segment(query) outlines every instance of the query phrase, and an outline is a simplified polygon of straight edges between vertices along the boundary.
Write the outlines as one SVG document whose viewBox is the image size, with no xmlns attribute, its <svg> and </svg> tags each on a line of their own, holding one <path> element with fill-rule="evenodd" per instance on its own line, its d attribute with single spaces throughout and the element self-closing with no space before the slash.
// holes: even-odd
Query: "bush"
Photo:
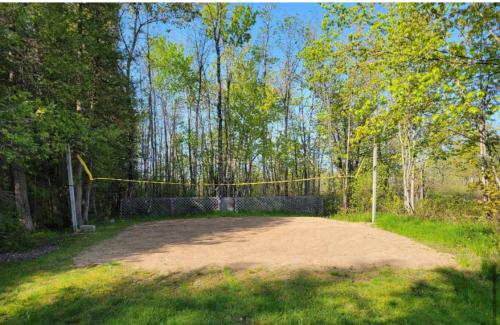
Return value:
<svg viewBox="0 0 500 325">
<path fill-rule="evenodd" d="M 338 213 L 340 208 L 341 208 L 342 202 L 342 198 L 337 193 L 333 193 L 331 194 L 322 196 L 324 204 L 323 207 L 323 213 L 326 215 L 330 215 Z"/>
<path fill-rule="evenodd" d="M 3 210 L 0 210 L 0 237 L 3 234 L 11 233 L 21 228 L 22 228 L 22 226 L 19 221 L 15 212 L 9 211 L 5 209 L 1 209 Z"/>
<path fill-rule="evenodd" d="M 3 207 L 0 211 L 0 253 L 3 252 L 15 250 L 19 250 L 16 247 L 20 244 L 24 243 L 27 236 L 28 235 L 24 229 L 17 216 L 15 212 L 10 209 Z"/>
<path fill-rule="evenodd" d="M 393 213 L 404 213 L 402 201 L 393 187 L 389 183 L 390 172 L 389 167 L 380 164 L 378 172 L 377 193 L 377 207 L 378 211 Z M 370 169 L 367 169 L 355 178 L 352 184 L 352 194 L 351 207 L 352 212 L 362 212 L 371 211 L 372 197 L 372 174 Z"/>
<path fill-rule="evenodd" d="M 433 195 L 416 202 L 416 216 L 428 219 L 442 219 L 458 221 L 461 220 L 471 220 L 478 219 L 482 214 L 482 208 L 478 200 L 470 196 L 456 194 L 458 195 Z"/>
<path fill-rule="evenodd" d="M 16 213 L 14 203 L 2 199 L 0 207 L 0 253 L 11 252 L 24 251 L 42 246 L 52 245 L 61 237 L 61 233 L 44 230 L 31 233 L 26 231 L 24 227 L 21 223 Z"/>
<path fill-rule="evenodd" d="M 22 229 L 22 226 L 17 215 L 16 208 L 14 202 L 14 194 L 10 192 L 4 191 L 0 191 L 0 239 L 6 235 L 19 230 Z"/>
<path fill-rule="evenodd" d="M 31 233 L 26 231 L 22 228 L 17 228 L 16 230 L 9 233 L 4 233 L 0 234 L 0 253 L 9 252 L 20 252 L 51 245 L 57 244 L 64 235 L 64 233 L 60 232 L 53 231 L 47 230 L 42 230 Z"/>
</svg>

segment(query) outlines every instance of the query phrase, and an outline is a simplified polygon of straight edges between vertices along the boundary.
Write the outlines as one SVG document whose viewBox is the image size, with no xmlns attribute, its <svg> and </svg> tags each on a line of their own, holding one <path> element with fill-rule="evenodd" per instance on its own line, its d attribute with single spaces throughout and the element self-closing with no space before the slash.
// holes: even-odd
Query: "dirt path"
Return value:
<svg viewBox="0 0 500 325">
<path fill-rule="evenodd" d="M 453 255 L 441 253 L 405 237 L 375 228 L 367 224 L 342 222 L 313 217 L 285 217 L 279 218 L 257 217 L 237 218 L 186 219 L 152 222 L 131 226 L 116 236 L 93 247 L 76 258 L 75 263 L 80 266 L 117 261 L 128 263 L 150 270 L 170 272 L 175 271 L 187 271 L 207 267 L 229 267 L 234 268 L 267 267 L 308 268 L 314 267 L 364 268 L 387 265 L 409 268 L 429 268 L 454 265 Z"/>
<path fill-rule="evenodd" d="M 45 246 L 28 251 L 24 252 L 12 252 L 0 253 L 0 263 L 7 262 L 19 261 L 28 260 L 40 257 L 60 248 L 56 245 L 51 245 L 49 246 Z"/>
</svg>

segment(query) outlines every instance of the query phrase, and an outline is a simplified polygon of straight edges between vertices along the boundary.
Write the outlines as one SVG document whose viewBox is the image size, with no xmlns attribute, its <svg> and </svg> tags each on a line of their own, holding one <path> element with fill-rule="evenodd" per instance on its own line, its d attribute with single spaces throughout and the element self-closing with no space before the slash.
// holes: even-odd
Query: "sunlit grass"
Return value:
<svg viewBox="0 0 500 325">
<path fill-rule="evenodd" d="M 489 314 L 488 283 L 474 275 L 469 275 L 452 270 L 422 271 L 395 270 L 386 268 L 361 272 L 347 271 L 338 275 L 337 271 L 298 272 L 283 275 L 275 272 L 259 272 L 220 270 L 202 271 L 184 275 L 161 276 L 132 270 L 120 265 L 106 265 L 88 268 L 68 270 L 55 274 L 46 274 L 33 278 L 1 297 L 0 321 L 10 324 L 53 324 L 57 323 L 106 324 L 233 324 L 238 323 L 275 324 L 400 323 L 418 324 L 427 323 L 486 323 Z"/>
<path fill-rule="evenodd" d="M 488 258 L 493 248 L 495 235 L 492 228 L 485 224 L 468 222 L 460 223 L 456 223 L 443 220 L 429 220 L 408 216 L 382 213 L 377 215 L 376 226 L 382 229 L 397 233 L 452 253 L 457 254 L 459 262 L 464 266 L 472 266 L 480 261 L 480 258 Z M 371 222 L 371 215 L 366 213 L 356 213 L 358 214 L 336 215 L 332 216 L 333 219 L 356 222 Z"/>
<path fill-rule="evenodd" d="M 11 324 L 257 324 L 365 324 L 369 323 L 416 324 L 487 324 L 491 319 L 491 283 L 478 272 L 449 269 L 426 271 L 383 268 L 355 271 L 347 269 L 329 269 L 313 271 L 298 271 L 255 269 L 236 271 L 229 269 L 202 270 L 185 274 L 162 275 L 139 271 L 117 263 L 77 268 L 72 265 L 72 258 L 86 247 L 113 234 L 136 221 L 118 221 L 114 224 L 99 225 L 97 233 L 67 237 L 59 250 L 36 260 L 0 265 L 0 323 Z M 380 225 L 391 225 L 390 217 L 380 217 Z"/>
</svg>

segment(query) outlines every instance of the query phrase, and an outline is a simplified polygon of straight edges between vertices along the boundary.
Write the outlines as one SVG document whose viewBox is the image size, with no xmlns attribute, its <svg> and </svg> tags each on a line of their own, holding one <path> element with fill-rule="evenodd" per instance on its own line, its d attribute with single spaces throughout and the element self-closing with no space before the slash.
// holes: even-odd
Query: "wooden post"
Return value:
<svg viewBox="0 0 500 325">
<path fill-rule="evenodd" d="M 373 151 L 373 157 L 372 178 L 372 223 L 375 223 L 376 219 L 376 210 L 377 204 L 376 206 L 377 196 L 377 158 L 378 153 L 376 140 L 375 142 L 374 140 Z"/>
<path fill-rule="evenodd" d="M 68 185 L 70 201 L 71 217 L 73 229 L 74 232 L 78 231 L 77 230 L 77 219 L 76 214 L 75 195 L 74 191 L 73 174 L 72 169 L 71 150 L 69 144 L 67 146 L 67 163 L 68 181 Z"/>
</svg>

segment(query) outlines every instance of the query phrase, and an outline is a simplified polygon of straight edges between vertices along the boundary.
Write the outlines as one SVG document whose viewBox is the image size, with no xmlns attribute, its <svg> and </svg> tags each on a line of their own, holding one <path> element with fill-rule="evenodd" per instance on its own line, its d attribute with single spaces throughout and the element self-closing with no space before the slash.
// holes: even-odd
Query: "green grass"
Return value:
<svg viewBox="0 0 500 325">
<path fill-rule="evenodd" d="M 488 258 L 494 248 L 494 238 L 495 234 L 491 226 L 485 224 L 468 222 L 462 223 L 456 223 L 443 220 L 430 220 L 406 216 L 390 214 L 377 214 L 376 226 L 382 229 L 397 233 L 422 242 L 439 249 L 453 253 L 457 255 L 459 263 L 463 266 L 476 266 L 480 262 L 482 258 Z M 364 213 L 358 214 L 336 215 L 332 217 L 333 219 L 356 222 L 371 222 L 371 215 Z"/>
<path fill-rule="evenodd" d="M 60 232 L 48 230 L 41 230 L 34 233 L 29 233 L 19 230 L 12 233 L 7 234 L 9 235 L 0 236 L 0 253 L 5 252 L 21 252 L 26 251 L 37 248 L 43 246 L 47 246 L 56 244 L 60 242 L 66 235 L 64 232 Z"/>
<path fill-rule="evenodd" d="M 81 268 L 72 266 L 72 258 L 90 245 L 111 236 L 137 220 L 118 221 L 114 224 L 99 225 L 97 233 L 64 237 L 59 250 L 36 260 L 0 265 L 0 323 L 11 324 L 383 324 L 491 324 L 490 282 L 478 272 L 469 270 L 441 269 L 426 271 L 382 268 L 359 271 L 336 269 L 321 271 L 285 272 L 277 270 L 254 269 L 236 272 L 229 269 L 219 270 L 203 270 L 186 274 L 161 275 L 133 270 L 117 263 Z"/>
</svg>

